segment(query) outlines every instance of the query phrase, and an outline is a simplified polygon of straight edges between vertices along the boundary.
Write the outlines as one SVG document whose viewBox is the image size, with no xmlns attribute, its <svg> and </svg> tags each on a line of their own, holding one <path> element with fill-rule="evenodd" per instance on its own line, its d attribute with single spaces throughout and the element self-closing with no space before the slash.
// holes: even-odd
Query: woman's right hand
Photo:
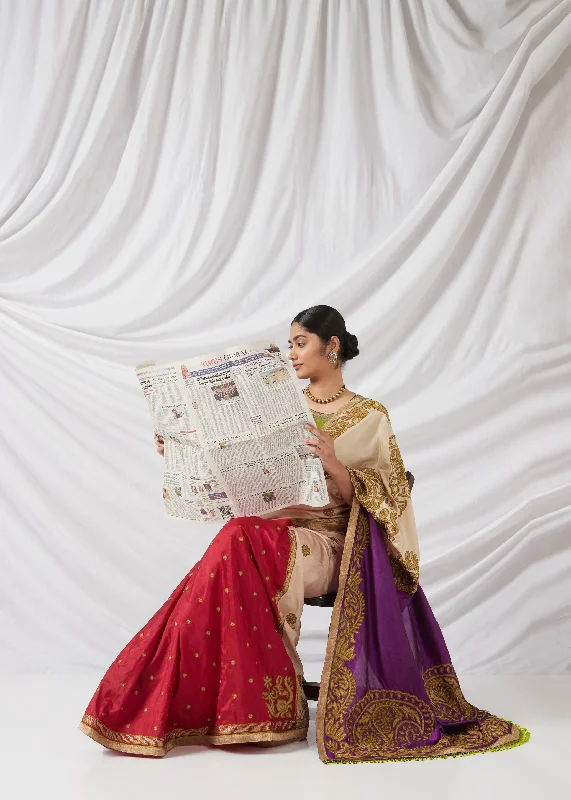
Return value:
<svg viewBox="0 0 571 800">
<path fill-rule="evenodd" d="M 154 437 L 155 444 L 157 451 L 160 455 L 164 457 L 164 439 L 155 432 Z"/>
</svg>

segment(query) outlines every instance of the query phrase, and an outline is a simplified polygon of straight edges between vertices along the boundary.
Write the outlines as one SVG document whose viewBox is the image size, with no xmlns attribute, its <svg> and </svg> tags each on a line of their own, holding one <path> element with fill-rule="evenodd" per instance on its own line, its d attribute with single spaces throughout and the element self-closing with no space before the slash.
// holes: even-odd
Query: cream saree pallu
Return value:
<svg viewBox="0 0 571 800">
<path fill-rule="evenodd" d="M 336 455 L 348 468 L 356 491 L 345 541 L 338 591 L 331 622 L 316 721 L 317 743 L 320 757 L 325 763 L 418 759 L 466 755 L 518 746 L 530 739 L 528 730 L 477 708 L 465 700 L 440 628 L 418 582 L 419 556 L 415 522 L 404 467 L 386 410 L 376 402 L 358 396 L 339 413 L 333 416 L 322 428 L 335 438 Z"/>
</svg>

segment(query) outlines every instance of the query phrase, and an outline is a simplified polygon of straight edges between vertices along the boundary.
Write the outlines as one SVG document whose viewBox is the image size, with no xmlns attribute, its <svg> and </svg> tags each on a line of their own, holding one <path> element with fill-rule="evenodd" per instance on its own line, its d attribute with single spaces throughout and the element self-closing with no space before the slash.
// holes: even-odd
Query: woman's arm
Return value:
<svg viewBox="0 0 571 800">
<path fill-rule="evenodd" d="M 327 471 L 335 484 L 341 495 L 348 505 L 351 507 L 355 493 L 355 490 L 348 470 L 341 462 L 337 460 L 337 464 L 333 467 L 329 467 Z"/>
</svg>

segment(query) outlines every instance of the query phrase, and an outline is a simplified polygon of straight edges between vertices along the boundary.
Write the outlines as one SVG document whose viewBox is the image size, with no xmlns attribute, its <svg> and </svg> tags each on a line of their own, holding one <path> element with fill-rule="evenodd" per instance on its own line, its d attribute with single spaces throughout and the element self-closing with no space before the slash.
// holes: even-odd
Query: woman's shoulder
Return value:
<svg viewBox="0 0 571 800">
<path fill-rule="evenodd" d="M 385 406 L 376 400 L 357 394 L 354 396 L 354 401 L 361 410 L 367 414 L 372 411 L 381 412 L 386 418 L 390 422 L 389 414 Z"/>
</svg>

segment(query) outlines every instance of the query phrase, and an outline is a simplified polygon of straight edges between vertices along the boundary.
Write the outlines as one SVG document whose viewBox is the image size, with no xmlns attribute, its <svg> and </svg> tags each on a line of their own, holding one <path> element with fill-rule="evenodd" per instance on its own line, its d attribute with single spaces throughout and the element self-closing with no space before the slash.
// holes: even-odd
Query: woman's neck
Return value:
<svg viewBox="0 0 571 800">
<path fill-rule="evenodd" d="M 310 381 L 309 388 L 313 395 L 321 399 L 324 399 L 333 395 L 340 390 L 344 382 L 340 371 L 339 373 L 319 378 L 311 378 Z"/>
</svg>

